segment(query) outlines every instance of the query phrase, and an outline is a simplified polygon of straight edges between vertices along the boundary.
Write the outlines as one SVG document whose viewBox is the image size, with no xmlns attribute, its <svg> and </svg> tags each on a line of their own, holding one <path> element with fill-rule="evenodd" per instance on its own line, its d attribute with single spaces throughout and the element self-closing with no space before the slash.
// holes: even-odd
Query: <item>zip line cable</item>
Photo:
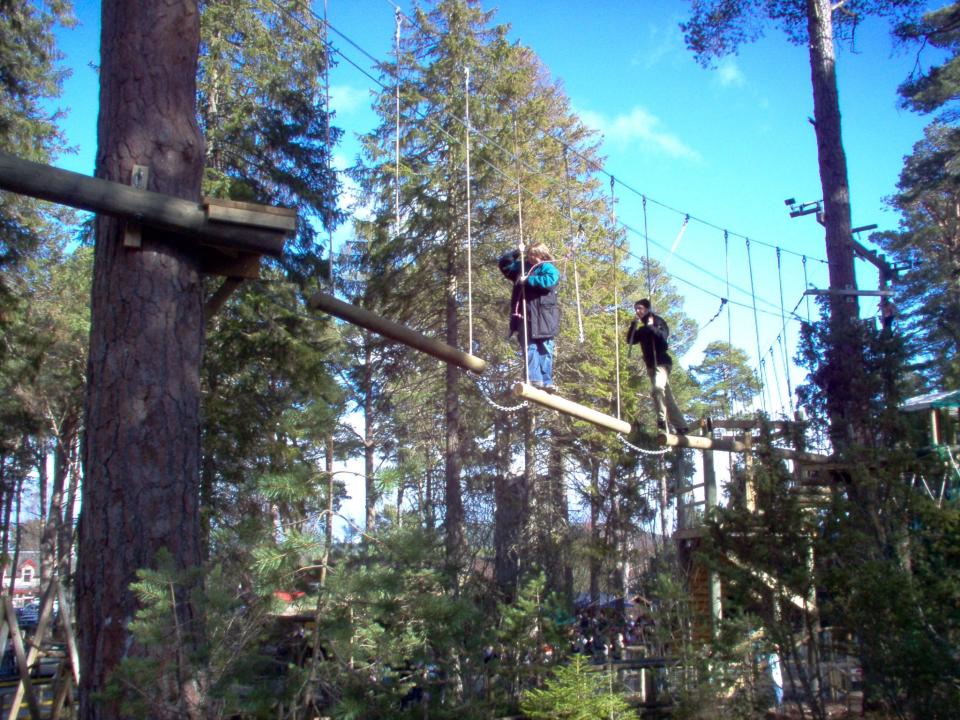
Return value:
<svg viewBox="0 0 960 720">
<path fill-rule="evenodd" d="M 748 239 L 747 236 L 732 231 L 728 231 L 713 223 L 649 197 L 621 179 L 617 180 L 621 187 L 643 199 L 645 205 L 647 200 L 665 209 L 708 227 L 728 232 L 737 237 Z M 593 166 L 599 174 L 609 178 L 613 175 L 587 157 L 574 147 L 540 128 L 545 137 L 553 139 L 569 151 L 583 160 L 588 167 Z M 380 61 L 341 31 L 310 9 L 309 11 L 318 22 L 325 23 L 335 33 L 378 66 L 382 65 Z M 326 40 L 320 37 L 321 42 L 326 43 L 330 49 L 383 89 L 387 89 L 382 82 L 367 71 Z M 405 14 L 393 3 L 389 3 L 408 21 L 410 25 L 417 28 L 426 35 L 430 35 L 416 21 Z M 477 128 L 471 128 L 476 133 L 500 149 L 509 154 L 508 150 Z M 528 166 L 527 169 L 546 178 L 549 182 L 556 182 L 551 176 L 545 175 L 537 169 Z M 774 249 L 778 246 L 753 238 L 752 243 Z M 792 250 L 780 248 L 785 253 L 804 258 L 809 256 Z M 289 11 L 279 6 L 275 0 L 270 0 L 280 11 L 289 15 Z M 820 263 L 829 264 L 827 260 L 819 258 L 810 258 Z M 297 20 L 306 29 L 315 33 L 315 30 Z M 460 122 L 458 118 L 452 118 L 456 122 Z M 428 122 L 428 118 L 421 118 Z"/>
<path fill-rule="evenodd" d="M 612 175 L 588 159 L 580 152 L 568 144 L 562 142 L 548 133 L 545 137 L 553 138 L 565 148 L 582 159 L 589 165 L 595 167 L 597 172 L 611 178 Z M 381 81 L 370 74 L 349 58 L 339 49 L 328 43 L 329 49 L 343 58 L 351 65 L 359 70 L 367 77 L 385 89 L 386 88 Z M 492 142 L 494 146 L 514 156 L 520 166 L 526 165 L 516 152 L 512 153 L 477 128 L 470 128 L 471 131 Z M 331 24 L 327 23 L 332 30 L 373 61 L 379 65 L 379 61 L 373 56 L 364 50 L 343 33 L 338 30 Z M 712 292 L 700 285 L 671 272 L 672 277 L 692 287 L 719 298 L 723 296 Z M 455 142 L 456 140 L 450 133 L 426 117 L 419 118 Z M 708 276 L 716 278 L 713 274 L 681 255 L 676 255 L 676 257 Z M 482 160 L 486 165 L 506 179 L 513 179 L 508 172 L 499 168 L 488 160 Z M 641 193 L 622 181 L 618 181 L 621 186 L 642 197 L 645 209 L 648 197 Z M 683 214 L 692 220 L 711 227 L 718 227 L 693 215 Z M 672 212 L 684 213 L 650 198 L 650 201 Z M 637 235 L 641 235 L 638 231 L 621 221 L 620 224 L 629 231 Z M 528 190 L 524 189 L 530 197 L 538 201 L 544 201 Z M 753 239 L 754 243 L 773 248 L 778 247 Z M 550 182 L 556 182 L 549 176 L 544 175 L 541 171 L 534 169 L 537 174 L 547 178 Z M 763 303 L 772 307 L 776 307 L 775 303 L 759 298 Z M 654 241 L 654 245 L 666 250 L 666 246 Z M 627 255 L 634 258 L 639 257 L 628 250 Z M 753 295 L 742 288 L 736 288 L 745 294 Z M 799 255 L 791 251 L 782 249 L 785 253 Z M 649 235 L 645 232 L 643 236 L 649 241 Z M 730 233 L 740 237 L 747 237 L 736 233 Z M 458 122 L 462 122 L 457 117 L 453 119 Z M 827 263 L 821 259 L 817 261 Z M 288 12 L 280 7 L 283 12 Z M 415 25 L 414 20 L 410 23 Z M 306 29 L 311 29 L 305 25 Z M 808 257 L 804 255 L 800 257 Z M 731 232 L 726 230 L 724 232 Z"/>
<path fill-rule="evenodd" d="M 717 230 L 723 230 L 723 228 L 714 224 L 651 198 L 652 202 L 667 210 L 684 216 L 689 219 Z M 581 157 L 588 165 L 595 164 L 578 151 L 542 128 L 539 128 L 546 137 L 550 137 L 566 147 L 572 152 Z M 437 34 L 431 32 L 425 28 L 413 18 L 405 15 L 411 25 L 415 27 L 425 36 L 438 38 Z M 645 194 L 628 184 L 624 183 L 622 179 L 618 179 L 619 186 L 642 198 L 647 198 Z M 596 170 L 601 174 L 606 176 L 608 180 L 613 176 L 600 165 Z M 385 1 L 397 11 L 402 12 L 401 7 L 391 0 Z M 754 243 L 768 247 L 772 249 L 777 246 L 754 239 Z M 801 257 L 801 253 L 788 250 L 783 251 Z M 747 239 L 746 235 L 733 232 L 734 236 Z M 818 259 L 821 263 L 828 264 L 828 260 Z"/>
<path fill-rule="evenodd" d="M 379 66 L 381 63 L 372 55 L 351 39 L 344 33 L 338 30 L 329 22 L 328 18 L 319 18 L 311 8 L 310 14 L 322 24 L 324 28 L 324 34 L 318 38 L 328 50 L 337 54 L 367 77 L 379 85 L 384 89 L 386 89 L 382 82 L 356 63 L 338 48 L 334 47 L 326 35 L 326 29 L 331 30 Z M 637 190 L 627 183 L 620 181 L 621 186 L 640 197 L 642 200 L 645 212 L 648 200 L 670 211 L 684 215 L 684 223 L 681 228 L 681 232 L 677 239 L 679 240 L 689 220 L 693 220 L 709 227 L 720 228 L 707 221 L 676 209 L 670 206 L 651 198 Z M 582 153 L 567 143 L 548 133 L 544 133 L 544 137 L 555 139 L 565 150 L 573 153 L 577 156 L 584 160 L 587 167 L 593 167 L 595 172 L 607 176 L 614 182 L 615 178 L 601 166 L 599 166 L 588 158 Z M 789 254 L 800 256 L 804 263 L 804 270 L 806 276 L 806 264 L 808 256 L 788 250 L 755 239 L 751 242 L 773 248 L 779 252 L 785 252 Z M 693 282 L 671 273 L 672 277 L 688 285 L 708 294 L 714 295 L 722 300 L 722 297 Z M 470 132 L 475 132 L 479 135 L 493 142 L 496 147 L 502 147 L 478 129 L 470 127 L 467 123 L 464 123 L 468 137 Z M 762 312 L 757 309 L 756 302 L 757 298 L 754 287 L 749 293 L 754 303 L 753 307 L 755 316 L 755 325 L 758 325 L 757 316 L 757 312 Z M 682 260 L 690 264 L 698 270 L 710 276 L 711 274 L 682 256 L 677 256 Z M 303 27 L 316 35 L 317 34 L 315 30 L 298 18 L 293 18 Z M 649 243 L 650 239 L 648 230 L 646 212 L 645 213 L 645 231 L 643 235 L 649 247 Z M 488 161 L 484 162 L 495 171 L 507 176 L 509 175 Z M 436 129 L 449 136 L 447 132 L 430 121 L 426 118 L 421 118 Z M 289 17 L 292 17 L 288 11 L 277 4 L 276 0 L 272 0 L 274 5 L 282 12 Z M 523 166 L 524 164 L 516 149 L 513 154 L 519 166 Z M 737 236 L 742 237 L 749 243 L 750 239 L 745 236 L 724 229 L 725 235 L 733 234 Z M 625 224 L 621 223 L 628 231 L 638 234 L 636 230 Z M 648 280 L 648 289 L 651 282 L 649 271 L 649 260 L 648 260 L 647 268 Z M 523 193 L 524 189 L 518 179 L 519 194 Z M 528 194 L 536 200 L 542 200 L 528 190 Z M 416 22 L 411 20 L 410 25 L 423 29 Z M 637 256 L 627 249 L 627 256 L 636 258 Z M 397 163 L 395 166 L 395 173 L 399 178 L 399 167 Z M 398 16 L 402 17 L 406 17 L 396 6 Z M 761 301 L 771 306 L 774 304 L 761 298 Z M 400 21 L 398 18 L 398 27 L 397 34 L 400 35 Z M 827 264 L 827 260 L 815 259 L 816 261 Z M 554 182 L 553 178 L 549 176 L 545 176 L 549 181 Z M 399 96 L 399 78 L 398 76 L 397 93 Z M 398 75 L 399 73 L 399 51 L 398 53 Z M 731 301 L 731 304 L 737 304 L 746 307 L 740 303 L 735 303 Z M 399 97 L 396 102 L 399 109 Z M 660 247 L 662 246 L 654 241 L 654 244 Z M 397 141 L 399 143 L 399 132 Z M 538 172 L 539 176 L 544 174 Z M 742 287 L 737 289 L 743 291 Z M 751 286 L 753 284 L 751 276 Z M 674 245 L 679 244 L 675 241 Z M 649 259 L 649 250 L 647 256 Z"/>
</svg>

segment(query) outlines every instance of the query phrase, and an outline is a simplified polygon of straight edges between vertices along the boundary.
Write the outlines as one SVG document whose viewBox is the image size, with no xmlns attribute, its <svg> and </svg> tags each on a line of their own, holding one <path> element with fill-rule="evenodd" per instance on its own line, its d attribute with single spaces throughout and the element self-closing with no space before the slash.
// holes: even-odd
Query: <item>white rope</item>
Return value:
<svg viewBox="0 0 960 720">
<path fill-rule="evenodd" d="M 615 178 L 611 176 L 610 180 L 611 202 L 611 208 L 613 215 L 613 246 L 612 250 L 613 270 L 614 315 L 615 327 L 615 365 L 616 387 L 616 401 L 617 419 L 621 420 L 621 393 L 620 370 L 620 356 L 619 303 L 617 267 L 618 260 L 617 255 L 616 216 Z"/>
<path fill-rule="evenodd" d="M 395 191 L 394 195 L 395 211 L 395 239 L 399 238 L 400 230 L 400 51 L 401 28 L 403 16 L 398 6 L 395 11 L 396 25 L 395 41 L 396 45 L 396 77 L 395 100 L 395 121 L 396 125 L 395 138 Z"/>
<path fill-rule="evenodd" d="M 690 215 L 686 215 L 679 230 L 675 240 L 670 249 L 669 257 L 672 257 L 679 245 L 686 231 L 690 219 Z"/>
<path fill-rule="evenodd" d="M 328 41 L 328 1 L 324 0 L 323 33 L 323 45 L 325 54 L 324 71 L 325 116 L 325 141 L 327 156 L 332 166 L 332 152 L 330 142 L 330 119 L 331 115 L 329 70 L 330 62 L 330 51 Z M 334 254 L 332 230 L 328 225 L 327 229 L 328 249 L 328 281 L 332 292 L 335 292 L 333 268 L 333 258 Z"/>
<path fill-rule="evenodd" d="M 465 161 L 466 167 L 466 209 L 467 231 L 467 277 L 468 299 L 468 352 L 474 352 L 473 339 L 473 315 L 472 292 L 472 230 L 471 217 L 472 213 L 471 192 L 470 138 L 470 109 L 469 105 L 470 93 L 470 67 L 465 67 L 465 141 L 466 155 Z"/>
<path fill-rule="evenodd" d="M 528 358 L 529 350 L 529 343 L 527 323 L 527 308 L 525 290 L 525 286 L 522 280 L 526 274 L 524 266 L 525 260 L 525 248 L 523 232 L 522 193 L 519 151 L 517 145 L 517 135 L 516 120 L 514 117 L 514 127 L 515 143 L 514 154 L 518 162 L 517 182 L 518 218 L 519 240 L 520 284 L 520 292 L 522 309 L 523 341 L 522 351 L 526 384 L 530 383 Z"/>
</svg>

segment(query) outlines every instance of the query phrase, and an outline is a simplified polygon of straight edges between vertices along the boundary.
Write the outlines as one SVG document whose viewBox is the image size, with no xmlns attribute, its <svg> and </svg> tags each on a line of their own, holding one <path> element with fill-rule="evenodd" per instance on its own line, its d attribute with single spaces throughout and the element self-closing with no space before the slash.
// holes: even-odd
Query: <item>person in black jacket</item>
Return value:
<svg viewBox="0 0 960 720">
<path fill-rule="evenodd" d="M 526 353 L 527 373 L 531 384 L 548 392 L 556 392 L 553 379 L 554 339 L 558 333 L 560 312 L 557 291 L 560 276 L 548 247 L 543 243 L 532 245 L 522 263 L 520 250 L 514 250 L 503 255 L 497 263 L 504 276 L 514 284 L 511 299 L 511 312 L 508 338 L 517 332 L 521 351 Z"/>
<path fill-rule="evenodd" d="M 686 420 L 675 400 L 669 382 L 669 374 L 672 368 L 672 359 L 668 351 L 669 328 L 664 319 L 652 312 L 650 300 L 645 297 L 635 303 L 636 316 L 628 328 L 627 337 L 628 345 L 640 344 L 650 383 L 654 407 L 657 417 L 657 428 L 666 432 L 671 425 L 677 434 L 686 434 L 688 429 Z"/>
</svg>

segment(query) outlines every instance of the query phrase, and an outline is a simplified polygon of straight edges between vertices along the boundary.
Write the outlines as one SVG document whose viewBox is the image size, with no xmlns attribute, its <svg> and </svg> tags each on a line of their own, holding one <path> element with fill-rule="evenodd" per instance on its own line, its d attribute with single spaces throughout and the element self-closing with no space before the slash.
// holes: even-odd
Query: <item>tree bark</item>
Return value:
<svg viewBox="0 0 960 720">
<path fill-rule="evenodd" d="M 104 216 L 97 217 L 83 463 L 85 467 L 76 594 L 81 665 L 80 718 L 87 720 L 124 717 L 118 704 L 98 697 L 124 657 L 143 654 L 127 628 L 138 606 L 129 586 L 138 569 L 153 566 L 158 549 L 167 548 L 179 569 L 194 566 L 200 562 L 199 483 L 200 437 L 200 368 L 203 340 L 202 286 L 197 257 L 162 231 L 143 228 L 141 248 L 125 248 L 123 223 Z M 101 25 L 101 83 L 96 176 L 129 184 L 134 164 L 149 167 L 148 189 L 193 201 L 199 201 L 204 150 L 195 110 L 200 21 L 197 0 L 121 0 L 103 3 Z M 189 678 L 177 677 L 180 705 L 176 710 L 155 709 L 153 717 L 194 715 L 184 701 L 196 691 Z M 196 627 L 181 592 L 176 623 L 187 634 Z"/>
<path fill-rule="evenodd" d="M 842 139 L 833 32 L 831 0 L 808 0 L 809 49 L 814 106 L 814 117 L 823 200 L 826 249 L 831 289 L 856 289 L 850 199 L 847 166 Z M 834 443 L 842 445 L 849 441 L 858 421 L 857 380 L 863 369 L 862 347 L 853 329 L 859 317 L 859 304 L 857 296 L 830 296 L 831 355 L 828 360 L 827 398 Z"/>
<path fill-rule="evenodd" d="M 465 516 L 461 488 L 462 463 L 461 450 L 463 439 L 463 429 L 461 425 L 458 388 L 460 368 L 447 362 L 445 373 L 445 391 L 444 395 L 446 427 L 445 432 L 445 549 L 448 568 L 452 571 L 458 570 L 466 554 Z M 458 305 L 456 294 L 456 280 L 457 274 L 456 249 L 452 239 L 447 245 L 447 270 L 448 284 L 445 300 L 446 343 L 452 347 L 459 345 Z"/>
</svg>

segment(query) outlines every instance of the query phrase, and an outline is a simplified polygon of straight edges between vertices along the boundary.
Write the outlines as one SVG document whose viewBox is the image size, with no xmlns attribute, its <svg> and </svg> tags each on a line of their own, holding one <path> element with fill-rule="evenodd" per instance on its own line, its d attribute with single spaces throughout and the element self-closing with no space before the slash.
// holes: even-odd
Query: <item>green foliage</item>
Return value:
<svg viewBox="0 0 960 720">
<path fill-rule="evenodd" d="M 734 407 L 748 408 L 760 391 L 756 375 L 750 367 L 748 355 L 741 349 L 719 341 L 714 341 L 705 348 L 703 361 L 699 366 L 691 367 L 690 371 L 697 380 L 700 387 L 698 398 L 702 405 L 699 415 L 711 417 L 732 417 Z"/>
<path fill-rule="evenodd" d="M 898 88 L 904 106 L 918 112 L 928 113 L 946 108 L 943 120 L 948 121 L 956 118 L 956 108 L 952 107 L 960 93 L 960 58 L 957 53 L 960 48 L 960 5 L 953 3 L 925 14 L 920 21 L 904 23 L 897 30 L 896 35 L 901 41 L 914 43 L 919 42 L 937 49 L 948 51 L 950 55 L 942 64 L 933 66 L 925 72 L 919 72 L 912 76 Z"/>
<path fill-rule="evenodd" d="M 332 152 L 343 131 L 330 125 L 323 85 L 328 58 L 324 44 L 324 32 L 306 2 L 277 3 L 261 0 L 253 3 L 235 0 L 206 0 L 201 17 L 201 47 L 198 86 L 198 106 L 206 143 L 205 192 L 214 196 L 298 208 L 297 234 L 288 244 L 283 265 L 300 284 L 329 271 L 325 262 L 320 261 L 316 226 L 332 231 L 343 218 L 336 202 L 340 187 L 332 164 Z"/>
<path fill-rule="evenodd" d="M 960 134 L 955 127 L 936 122 L 925 128 L 924 138 L 915 145 L 912 154 L 906 158 L 898 186 L 899 192 L 889 201 L 901 214 L 900 231 L 876 234 L 873 239 L 893 263 L 902 269 L 897 288 L 898 315 L 895 326 L 896 335 L 905 338 L 906 349 L 917 364 L 924 382 L 919 391 L 949 389 L 960 381 L 960 342 L 954 329 L 960 324 L 960 225 L 954 209 L 960 195 L 960 172 L 956 160 L 960 147 Z"/>
<path fill-rule="evenodd" d="M 717 59 L 735 53 L 742 44 L 752 42 L 763 36 L 765 23 L 769 22 L 785 32 L 790 41 L 800 45 L 807 42 L 807 17 L 809 4 L 803 0 L 693 0 L 690 19 L 680 24 L 688 47 L 693 51 L 698 61 L 707 66 Z M 835 38 L 852 42 L 858 24 L 868 15 L 890 18 L 896 23 L 912 17 L 922 4 L 919 0 L 852 0 L 840 6 L 831 7 Z"/>
<path fill-rule="evenodd" d="M 559 665 L 552 670 L 543 687 L 528 690 L 522 696 L 521 709 L 525 716 L 535 720 L 585 720 L 626 718 L 631 716 L 631 709 L 621 694 L 611 689 L 612 679 L 607 673 L 594 671 L 582 655 L 576 654 L 571 657 L 569 663 Z"/>
</svg>

